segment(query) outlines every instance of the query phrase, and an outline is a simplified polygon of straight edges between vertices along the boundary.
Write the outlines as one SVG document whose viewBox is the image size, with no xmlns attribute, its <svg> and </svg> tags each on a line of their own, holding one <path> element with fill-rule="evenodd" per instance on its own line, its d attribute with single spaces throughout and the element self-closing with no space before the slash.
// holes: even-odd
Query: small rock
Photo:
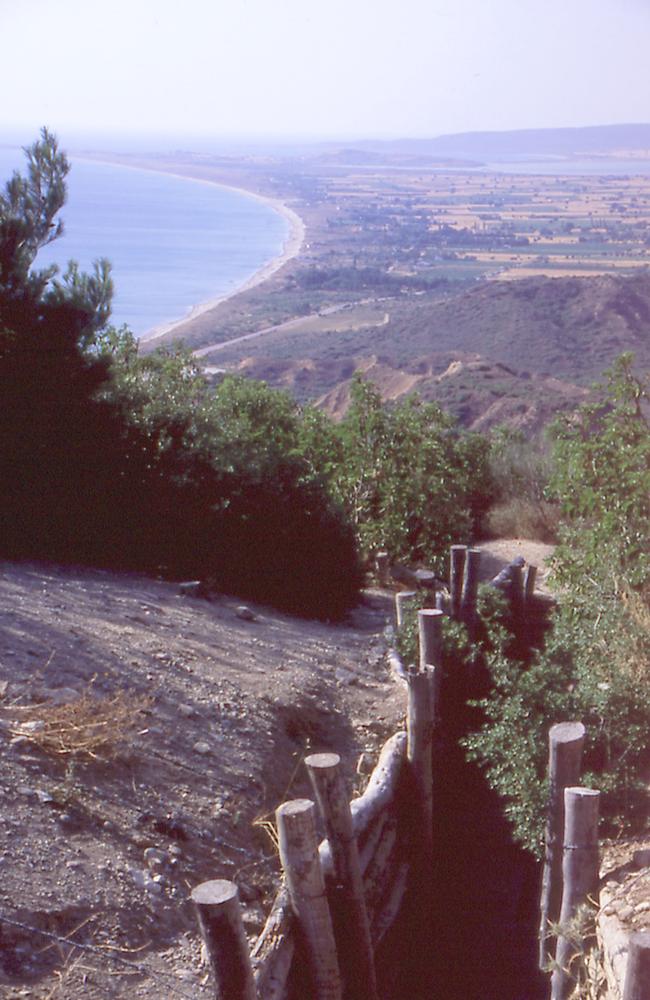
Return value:
<svg viewBox="0 0 650 1000">
<path fill-rule="evenodd" d="M 144 888 L 148 888 L 152 882 L 151 877 L 149 872 L 145 870 L 131 869 L 130 873 L 137 888 L 143 889 Z"/>
<path fill-rule="evenodd" d="M 203 741 L 197 741 L 193 746 L 193 751 L 201 755 L 209 754 L 211 750 L 211 745 Z"/>
<path fill-rule="evenodd" d="M 181 716 L 185 718 L 189 718 L 195 715 L 195 711 L 193 707 L 185 704 L 180 704 L 178 707 L 178 711 Z"/>
<path fill-rule="evenodd" d="M 248 621 L 257 621 L 256 616 L 250 608 L 244 605 L 236 607 L 236 613 L 237 617 L 243 620 Z"/>
<path fill-rule="evenodd" d="M 80 696 L 80 692 L 73 688 L 69 687 L 63 687 L 52 689 L 46 688 L 41 690 L 39 694 L 43 699 L 55 705 L 63 705 L 78 700 Z"/>
<path fill-rule="evenodd" d="M 632 906 L 626 905 L 618 910 L 618 915 L 619 919 L 624 921 L 631 919 L 634 914 L 634 910 Z"/>
<path fill-rule="evenodd" d="M 144 850 L 144 859 L 146 864 L 149 869 L 162 866 L 168 861 L 167 856 L 164 851 L 151 847 L 150 847 Z"/>
<path fill-rule="evenodd" d="M 634 909 L 635 909 L 635 913 L 640 913 L 650 911 L 650 901 L 643 901 L 636 905 Z"/>
<path fill-rule="evenodd" d="M 178 845 L 174 844 L 169 847 L 168 852 L 169 855 L 175 858 L 182 856 L 182 849 Z"/>
<path fill-rule="evenodd" d="M 158 882 L 152 881 L 147 882 L 145 886 L 146 891 L 153 895 L 161 895 L 163 891 L 163 886 Z"/>
</svg>

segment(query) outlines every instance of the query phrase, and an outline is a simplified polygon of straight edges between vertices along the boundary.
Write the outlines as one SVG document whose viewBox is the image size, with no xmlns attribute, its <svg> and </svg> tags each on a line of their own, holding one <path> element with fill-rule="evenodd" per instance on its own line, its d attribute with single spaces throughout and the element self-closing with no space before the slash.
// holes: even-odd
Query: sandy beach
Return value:
<svg viewBox="0 0 650 1000">
<path fill-rule="evenodd" d="M 269 206 L 287 221 L 289 230 L 280 254 L 267 262 L 243 283 L 224 294 L 196 305 L 184 316 L 157 326 L 145 332 L 138 340 L 149 343 L 213 309 L 225 301 L 267 280 L 289 261 L 298 254 L 305 240 L 306 227 L 301 217 L 292 209 L 280 200 L 267 197 L 243 188 L 204 179 L 199 179 L 190 174 L 177 171 L 170 175 L 200 183 L 211 184 L 238 192 Z"/>
</svg>

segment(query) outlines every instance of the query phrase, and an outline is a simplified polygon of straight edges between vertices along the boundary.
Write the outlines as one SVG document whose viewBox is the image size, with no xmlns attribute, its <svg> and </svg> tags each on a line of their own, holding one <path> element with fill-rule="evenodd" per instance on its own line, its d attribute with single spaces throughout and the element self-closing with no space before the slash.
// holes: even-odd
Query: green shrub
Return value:
<svg viewBox="0 0 650 1000">
<path fill-rule="evenodd" d="M 502 795 L 517 838 L 536 854 L 541 850 L 548 729 L 557 721 L 581 720 L 587 728 L 584 782 L 601 789 L 604 829 L 610 833 L 645 825 L 648 812 L 647 785 L 650 768 L 650 452 L 647 384 L 634 376 L 630 358 L 622 358 L 610 374 L 606 395 L 599 405 L 584 407 L 578 416 L 559 425 L 552 490 L 566 517 L 555 557 L 555 575 L 560 584 L 559 606 L 552 634 L 544 651 L 525 661 L 511 657 L 501 641 L 487 658 L 493 688 L 481 704 L 486 717 L 482 727 L 466 739 L 469 755 L 484 765 L 489 782 Z"/>
<path fill-rule="evenodd" d="M 4 393 L 0 418 L 0 555 L 11 558 L 35 558 L 150 571 L 172 577 L 201 576 L 235 592 L 304 614 L 338 618 L 355 602 L 361 580 L 353 531 L 301 448 L 299 411 L 285 395 L 242 380 L 228 380 L 212 394 L 190 354 L 182 349 L 163 350 L 142 358 L 129 331 L 106 328 L 112 290 L 108 265 L 100 261 L 93 275 L 83 275 L 71 264 L 60 281 L 54 268 L 39 272 L 32 267 L 39 249 L 61 232 L 55 218 L 63 203 L 68 164 L 46 131 L 28 153 L 28 179 L 15 175 L 0 198 L 0 381 Z"/>
</svg>

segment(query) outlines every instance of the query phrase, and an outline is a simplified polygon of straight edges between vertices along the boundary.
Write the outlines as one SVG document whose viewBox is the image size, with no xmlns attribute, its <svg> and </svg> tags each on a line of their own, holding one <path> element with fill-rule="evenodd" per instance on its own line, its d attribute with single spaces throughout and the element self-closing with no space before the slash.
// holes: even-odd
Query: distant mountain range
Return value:
<svg viewBox="0 0 650 1000">
<path fill-rule="evenodd" d="M 650 124 L 624 124 L 568 128 L 529 129 L 498 132 L 474 132 L 442 135 L 431 139 L 403 139 L 380 142 L 363 142 L 355 144 L 359 149 L 401 155 L 426 155 L 445 158 L 501 159 L 511 157 L 606 155 L 623 152 L 645 152 L 650 158 Z"/>
</svg>

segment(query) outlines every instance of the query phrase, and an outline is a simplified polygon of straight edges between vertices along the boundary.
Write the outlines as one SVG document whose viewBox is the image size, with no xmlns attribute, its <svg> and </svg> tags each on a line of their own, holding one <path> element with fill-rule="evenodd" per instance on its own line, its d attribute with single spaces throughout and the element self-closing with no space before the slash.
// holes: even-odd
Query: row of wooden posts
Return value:
<svg viewBox="0 0 650 1000">
<path fill-rule="evenodd" d="M 576 952 L 576 937 L 581 934 L 580 912 L 586 907 L 587 922 L 594 922 L 598 907 L 599 881 L 598 821 L 600 792 L 579 786 L 583 748 L 586 734 L 581 722 L 566 722 L 552 726 L 549 732 L 549 797 L 545 841 L 545 854 L 540 908 L 539 963 L 541 970 L 551 969 L 551 1000 L 566 1000 L 574 994 L 579 976 L 580 957 Z M 627 968 L 623 990 L 623 1000 L 650 1000 L 650 933 L 640 932 L 630 936 Z"/>
<path fill-rule="evenodd" d="M 284 881 L 261 934 L 249 952 L 235 883 L 219 880 L 202 883 L 191 893 L 212 967 L 217 1000 L 290 1000 L 295 973 L 308 970 L 308 995 L 315 1000 L 378 1000 L 375 961 L 376 949 L 396 920 L 409 886 L 430 869 L 433 850 L 432 747 L 435 727 L 440 721 L 443 607 L 418 609 L 419 664 L 405 668 L 397 654 L 392 655 L 392 668 L 407 688 L 407 731 L 394 734 L 384 746 L 364 794 L 350 802 L 337 753 L 313 754 L 305 760 L 316 800 L 298 799 L 284 803 L 275 811 Z M 540 919 L 539 964 L 546 970 L 552 961 L 551 1000 L 567 1000 L 574 988 L 573 945 L 568 927 L 584 904 L 595 906 L 598 894 L 598 791 L 578 787 L 585 730 L 580 722 L 567 722 L 551 727 L 549 739 L 549 799 Z M 481 552 L 452 545 L 448 597 L 436 601 L 455 617 L 471 623 L 475 612 Z M 624 1000 L 650 1000 L 650 934 L 632 936 Z M 515 607 L 533 599 L 534 567 L 525 575 L 515 565 L 508 594 Z M 403 625 L 405 607 L 414 599 L 408 591 L 395 595 L 397 626 Z M 327 838 L 319 844 L 316 829 L 316 802 Z"/>
<path fill-rule="evenodd" d="M 350 802 L 337 753 L 318 753 L 305 758 L 316 802 L 302 798 L 284 803 L 275 812 L 285 886 L 277 896 L 262 933 L 249 953 L 235 884 L 221 879 L 202 883 L 193 890 L 192 897 L 214 974 L 216 997 L 221 1000 L 286 1000 L 291 996 L 291 975 L 295 963 L 309 969 L 309 996 L 316 1000 L 377 1000 L 375 957 L 377 948 L 398 917 L 411 877 L 429 870 L 433 845 L 432 750 L 442 649 L 441 609 L 419 610 L 420 665 L 400 671 L 407 688 L 407 732 L 397 732 L 385 743 L 364 794 Z M 316 828 L 317 802 L 327 839 L 319 845 Z"/>
</svg>

